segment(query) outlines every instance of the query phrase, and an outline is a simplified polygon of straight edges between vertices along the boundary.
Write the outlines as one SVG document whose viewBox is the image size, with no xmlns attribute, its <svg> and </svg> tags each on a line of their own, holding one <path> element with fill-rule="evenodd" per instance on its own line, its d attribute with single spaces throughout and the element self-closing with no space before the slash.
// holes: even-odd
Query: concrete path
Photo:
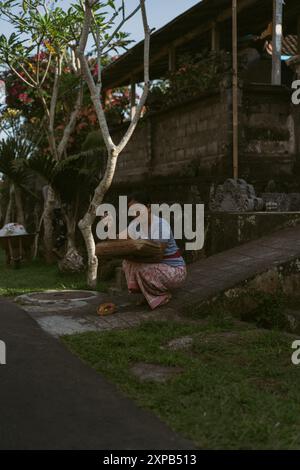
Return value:
<svg viewBox="0 0 300 470">
<path fill-rule="evenodd" d="M 48 300 L 40 302 L 36 299 L 36 295 L 19 296 L 15 299 L 16 303 L 34 319 L 44 331 L 55 337 L 93 331 L 98 331 L 100 332 L 115 329 L 125 329 L 134 327 L 146 320 L 154 320 L 162 317 L 162 313 L 157 311 L 151 312 L 147 306 L 139 307 L 134 305 L 135 297 L 126 293 L 128 292 L 111 294 L 105 293 L 100 293 L 84 302 L 78 299 L 73 302 L 64 301 L 64 303 L 56 300 L 56 295 L 49 291 L 44 293 Z M 99 305 L 106 302 L 115 302 L 118 306 L 118 312 L 110 316 L 98 316 L 97 311 Z"/>
<path fill-rule="evenodd" d="M 204 259 L 193 264 L 188 267 L 188 278 L 183 288 L 175 296 L 174 300 L 169 304 L 169 308 L 179 311 L 188 308 L 238 285 L 244 281 L 251 279 L 256 275 L 264 272 L 277 265 L 279 265 L 300 257 L 300 226 L 297 226 L 275 232 L 271 235 L 267 236 Z"/>
<path fill-rule="evenodd" d="M 132 401 L 123 396 L 115 387 L 69 352 L 59 341 L 45 333 L 29 315 L 17 306 L 0 298 L 0 339 L 6 342 L 7 350 L 7 365 L 0 365 L 0 449 L 158 449 L 185 449 L 192 448 L 191 444 L 178 436 L 152 415 L 141 409 Z"/>
<path fill-rule="evenodd" d="M 152 311 L 147 306 L 136 307 L 129 303 L 129 298 L 134 296 L 115 294 L 99 294 L 87 302 L 86 306 L 69 306 L 69 308 L 60 308 L 60 304 L 54 300 L 47 305 L 34 303 L 23 304 L 22 306 L 38 323 L 45 331 L 54 336 L 92 331 L 106 331 L 112 329 L 123 329 L 135 327 L 142 322 L 149 320 L 157 320 L 173 318 L 179 313 L 198 305 L 203 301 L 234 287 L 258 274 L 267 271 L 275 265 L 281 264 L 300 257 L 300 226 L 285 229 L 259 239 L 202 260 L 188 266 L 188 276 L 185 285 L 175 293 L 171 302 L 165 307 Z M 99 317 L 96 312 L 100 303 L 108 301 L 113 302 L 120 306 L 127 302 L 128 306 L 110 317 Z"/>
</svg>

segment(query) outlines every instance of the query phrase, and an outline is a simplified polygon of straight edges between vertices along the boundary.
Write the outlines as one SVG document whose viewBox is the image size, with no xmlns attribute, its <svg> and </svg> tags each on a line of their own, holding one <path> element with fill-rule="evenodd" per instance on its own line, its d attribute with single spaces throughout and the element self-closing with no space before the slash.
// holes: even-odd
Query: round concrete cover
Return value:
<svg viewBox="0 0 300 470">
<path fill-rule="evenodd" d="M 88 301 L 100 294 L 98 292 L 88 291 L 70 290 L 66 291 L 50 290 L 43 292 L 36 292 L 25 294 L 18 296 L 16 300 L 22 303 L 29 304 L 35 304 L 39 305 L 60 302 L 65 302 L 69 303 L 81 301 Z"/>
<path fill-rule="evenodd" d="M 94 293 L 86 291 L 56 291 L 50 292 L 46 291 L 48 292 L 44 292 L 29 294 L 26 295 L 32 299 L 39 300 L 77 300 L 88 299 L 94 297 L 95 295 Z"/>
</svg>

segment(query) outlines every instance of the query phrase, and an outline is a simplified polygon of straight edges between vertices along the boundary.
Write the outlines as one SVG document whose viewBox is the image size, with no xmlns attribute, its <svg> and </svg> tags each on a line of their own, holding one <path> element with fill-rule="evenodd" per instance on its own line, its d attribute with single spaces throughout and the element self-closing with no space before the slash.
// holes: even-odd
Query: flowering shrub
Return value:
<svg viewBox="0 0 300 470">
<path fill-rule="evenodd" d="M 11 109 L 18 110 L 22 116 L 27 122 L 36 126 L 41 125 L 44 115 L 44 110 L 40 96 L 20 78 L 26 73 L 19 69 L 19 77 L 10 72 L 5 72 L 2 77 L 5 82 L 6 98 L 6 108 Z M 74 73 L 65 65 L 61 78 L 58 103 L 56 113 L 56 119 L 55 134 L 57 139 L 61 138 L 74 104 L 75 91 L 78 83 L 78 79 Z M 68 148 L 68 153 L 76 152 L 80 149 L 88 134 L 99 128 L 97 117 L 94 107 L 91 102 L 86 88 L 83 99 L 83 105 L 78 115 L 77 124 L 74 132 L 69 139 Z M 129 117 L 130 95 L 128 87 L 115 90 L 107 90 L 103 96 L 103 106 L 106 113 L 109 126 L 113 127 L 121 124 Z M 42 94 L 44 99 L 50 100 L 54 81 L 54 68 L 50 67 L 47 79 L 44 83 Z M 50 45 L 48 44 L 44 51 L 39 53 L 39 66 L 42 71 L 46 71 L 49 55 L 49 49 Z M 35 72 L 38 63 L 37 56 L 32 56 L 27 63 L 27 69 Z M 41 143 L 43 153 L 49 153 L 49 147 L 46 138 Z M 94 59 L 91 59 L 91 65 L 95 79 L 97 78 L 97 66 Z"/>
<path fill-rule="evenodd" d="M 148 100 L 148 110 L 153 111 L 168 107 L 198 96 L 205 91 L 218 87 L 225 70 L 228 69 L 229 55 L 219 52 L 205 52 L 201 54 L 187 54 L 179 57 L 178 69 L 174 73 L 170 73 L 165 81 L 159 81 L 153 84 L 150 93 Z"/>
</svg>

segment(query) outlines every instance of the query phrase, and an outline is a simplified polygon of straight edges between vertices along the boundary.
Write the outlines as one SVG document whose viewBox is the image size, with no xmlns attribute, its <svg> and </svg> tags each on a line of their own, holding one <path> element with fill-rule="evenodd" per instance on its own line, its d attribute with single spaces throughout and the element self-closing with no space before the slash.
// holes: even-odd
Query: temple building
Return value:
<svg viewBox="0 0 300 470">
<path fill-rule="evenodd" d="M 126 188 L 129 183 L 152 188 L 160 198 L 171 200 L 180 193 L 182 200 L 190 200 L 195 197 L 207 201 L 210 186 L 235 175 L 254 185 L 257 190 L 263 191 L 269 183 L 277 178 L 292 184 L 299 167 L 300 147 L 300 107 L 292 104 L 292 85 L 300 74 L 300 0 L 239 0 L 236 4 L 236 38 L 233 37 L 233 19 L 232 0 L 203 0 L 162 28 L 153 33 L 151 39 L 150 74 L 152 85 L 144 116 L 133 138 L 120 157 L 114 183 L 114 189 Z M 143 41 L 141 41 L 105 69 L 103 75 L 103 90 L 131 86 L 131 102 L 135 104 L 138 86 L 143 80 Z M 233 57 L 236 53 L 238 66 L 236 89 L 234 88 Z M 113 134 L 117 142 L 127 124 L 125 122 L 121 127 L 114 129 Z M 234 131 L 236 135 L 236 149 L 234 149 Z M 233 158 L 234 153 L 236 158 L 235 169 Z"/>
</svg>

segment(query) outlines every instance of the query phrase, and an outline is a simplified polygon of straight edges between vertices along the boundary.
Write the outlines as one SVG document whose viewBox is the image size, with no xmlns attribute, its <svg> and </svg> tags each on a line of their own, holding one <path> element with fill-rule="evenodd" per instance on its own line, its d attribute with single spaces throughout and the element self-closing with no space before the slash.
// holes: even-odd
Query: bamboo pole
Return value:
<svg viewBox="0 0 300 470">
<path fill-rule="evenodd" d="M 297 42 L 298 46 L 297 50 L 297 54 L 300 55 L 300 15 L 297 20 L 297 39 L 298 37 Z"/>
<path fill-rule="evenodd" d="M 220 47 L 220 38 L 218 26 L 215 21 L 212 26 L 211 35 L 211 50 L 214 51 L 219 51 Z"/>
<path fill-rule="evenodd" d="M 273 0 L 273 25 L 272 60 L 272 85 L 281 85 L 281 63 L 282 41 L 282 32 L 283 10 L 283 0 Z"/>
<path fill-rule="evenodd" d="M 133 78 L 131 81 L 130 99 L 131 107 L 131 121 L 132 121 L 136 113 L 136 84 Z"/>
<path fill-rule="evenodd" d="M 238 179 L 239 170 L 238 165 L 238 142 L 238 79 L 238 67 L 237 44 L 237 0 L 232 0 L 232 63 L 233 67 L 232 86 L 232 94 L 233 116 L 233 178 Z"/>
<path fill-rule="evenodd" d="M 176 70 L 176 49 L 174 45 L 171 45 L 169 49 L 168 64 L 168 69 L 170 73 L 174 73 Z"/>
</svg>

